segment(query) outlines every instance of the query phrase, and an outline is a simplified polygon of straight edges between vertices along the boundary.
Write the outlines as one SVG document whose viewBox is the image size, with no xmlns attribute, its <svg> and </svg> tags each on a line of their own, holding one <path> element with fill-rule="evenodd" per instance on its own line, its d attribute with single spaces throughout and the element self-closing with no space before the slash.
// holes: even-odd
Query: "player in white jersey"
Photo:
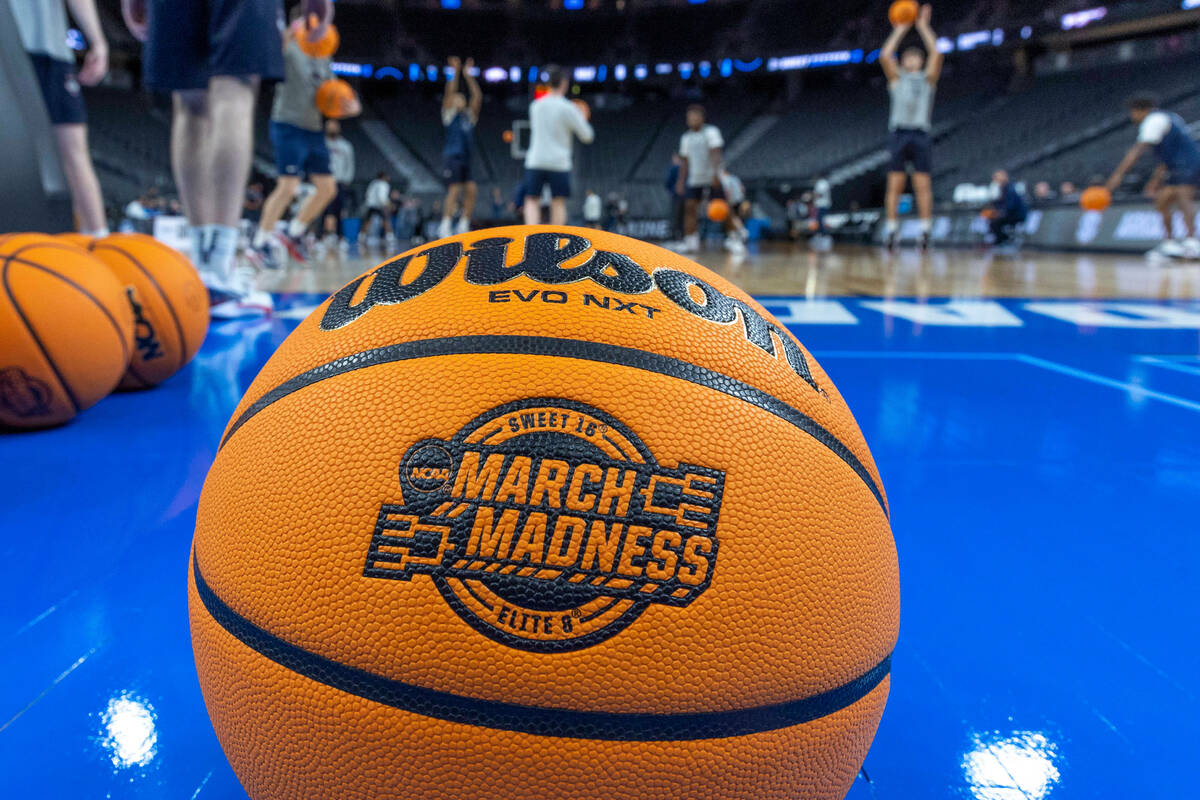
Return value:
<svg viewBox="0 0 1200 800">
<path fill-rule="evenodd" d="M 926 52 L 916 47 L 906 49 L 898 62 L 896 56 L 898 46 L 912 26 L 906 23 L 896 25 L 880 52 L 879 62 L 887 78 L 891 104 L 889 119 L 889 147 L 891 154 L 887 180 L 885 241 L 889 249 L 897 246 L 899 233 L 898 202 L 907 180 L 907 167 L 911 164 L 913 171 L 912 182 L 921 223 L 921 249 L 929 247 L 932 225 L 933 196 L 931 179 L 932 161 L 931 119 L 934 97 L 944 58 L 937 48 L 937 37 L 931 26 L 931 6 L 923 5 L 915 25 Z"/>
<path fill-rule="evenodd" d="M 549 91 L 530 105 L 530 144 L 525 161 L 524 196 L 524 220 L 526 224 L 538 224 L 541 220 L 540 197 L 548 186 L 551 194 L 550 223 L 563 226 L 567 220 L 566 202 L 570 194 L 570 174 L 572 167 L 572 150 L 574 137 L 586 144 L 594 140 L 594 132 L 581 107 L 565 98 L 569 82 L 567 75 L 559 66 L 546 67 L 546 81 Z"/>
<path fill-rule="evenodd" d="M 719 128 L 706 122 L 706 113 L 703 106 L 694 103 L 687 110 L 687 129 L 681 137 L 679 151 L 681 161 L 676 193 L 684 196 L 684 239 L 675 247 L 679 253 L 693 253 L 699 251 L 698 213 L 701 200 L 725 199 L 725 190 L 721 181 L 724 141 Z M 735 254 L 745 254 L 745 232 L 735 209 L 731 207 L 724 224 L 727 235 L 725 247 Z"/>
</svg>

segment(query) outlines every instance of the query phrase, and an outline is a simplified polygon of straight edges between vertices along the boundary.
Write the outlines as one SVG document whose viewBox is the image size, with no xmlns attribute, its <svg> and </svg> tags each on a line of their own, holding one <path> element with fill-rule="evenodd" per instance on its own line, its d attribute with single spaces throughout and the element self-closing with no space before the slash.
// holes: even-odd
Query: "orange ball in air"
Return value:
<svg viewBox="0 0 1200 800">
<path fill-rule="evenodd" d="M 1080 197 L 1080 205 L 1083 210 L 1088 211 L 1102 211 L 1106 209 L 1111 205 L 1112 199 L 1111 193 L 1105 187 L 1099 186 L 1093 186 L 1085 190 Z"/>
<path fill-rule="evenodd" d="M 889 20 L 893 25 L 900 25 L 911 24 L 916 21 L 919 9 L 918 3 L 913 0 L 897 0 L 890 6 L 888 14 Z"/>
</svg>

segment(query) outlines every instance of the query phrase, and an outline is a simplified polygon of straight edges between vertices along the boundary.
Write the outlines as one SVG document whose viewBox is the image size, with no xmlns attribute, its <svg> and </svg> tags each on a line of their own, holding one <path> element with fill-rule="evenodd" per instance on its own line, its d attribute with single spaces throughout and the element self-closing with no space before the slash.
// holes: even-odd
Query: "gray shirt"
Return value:
<svg viewBox="0 0 1200 800">
<path fill-rule="evenodd" d="M 74 63 L 74 57 L 66 42 L 68 26 L 67 12 L 63 0 L 9 0 L 25 50 L 32 54 L 43 54 L 58 60 Z"/>
<path fill-rule="evenodd" d="M 310 131 L 323 131 L 323 118 L 316 106 L 316 93 L 319 85 L 333 77 L 328 58 L 311 58 L 302 52 L 295 40 L 289 40 L 284 48 L 285 78 L 283 82 L 276 85 L 271 117 L 272 121 L 289 124 Z"/>
<path fill-rule="evenodd" d="M 935 87 L 928 79 L 924 71 L 908 72 L 902 71 L 899 77 L 888 85 L 891 98 L 891 107 L 889 121 L 889 130 L 904 129 L 912 129 L 930 131 Z"/>
</svg>

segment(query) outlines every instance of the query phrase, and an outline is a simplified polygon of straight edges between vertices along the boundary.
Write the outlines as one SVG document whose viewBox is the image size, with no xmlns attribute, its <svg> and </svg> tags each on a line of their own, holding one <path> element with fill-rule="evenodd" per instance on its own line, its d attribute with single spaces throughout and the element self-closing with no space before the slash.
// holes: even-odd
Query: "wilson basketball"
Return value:
<svg viewBox="0 0 1200 800">
<path fill-rule="evenodd" d="M 127 287 L 127 298 L 135 323 L 135 340 L 130 362 L 120 384 L 122 389 L 140 389 L 155 386 L 173 375 L 189 362 L 198 350 L 208 330 L 210 313 L 207 291 L 191 261 L 178 251 L 148 235 L 132 233 L 110 235 L 102 239 L 94 239 L 88 246 L 92 253 L 109 267 L 120 282 Z"/>
<path fill-rule="evenodd" d="M 914 0 L 897 0 L 890 5 L 888 13 L 889 21 L 894 25 L 903 25 L 915 23 L 919 10 L 919 4 Z"/>
<path fill-rule="evenodd" d="M 91 245 L 95 240 L 95 237 L 86 234 L 75 232 L 59 233 L 53 237 L 60 241 L 68 242 L 84 249 L 89 249 Z"/>
<path fill-rule="evenodd" d="M 202 493 L 188 574 L 195 664 L 214 728 L 235 771 L 254 800 L 335 797 L 507 798 L 772 800 L 843 798 L 864 759 L 884 707 L 899 619 L 897 561 L 881 479 L 849 409 L 821 366 L 763 307 L 723 278 L 666 249 L 598 230 L 536 226 L 499 228 L 444 239 L 395 257 L 343 287 L 300 324 L 263 368 L 232 415 Z"/>
<path fill-rule="evenodd" d="M 0 273 L 5 292 L 0 293 L 0 425 L 15 428 L 36 428 L 62 424 L 99 401 L 115 388 L 128 363 L 133 335 L 132 315 L 121 284 L 95 257 L 74 245 L 40 234 L 19 234 L 0 240 Z"/>
<path fill-rule="evenodd" d="M 1107 209 L 1111 205 L 1112 199 L 1111 194 L 1108 189 L 1102 186 L 1092 186 L 1083 191 L 1080 197 L 1080 205 L 1083 210 L 1088 211 L 1102 211 Z"/>
<path fill-rule="evenodd" d="M 724 199 L 717 198 L 709 201 L 706 212 L 708 217 L 711 221 L 721 223 L 728 219 L 730 212 L 730 208 L 728 204 Z"/>
<path fill-rule="evenodd" d="M 314 42 L 310 40 L 309 33 L 316 28 L 319 23 L 313 18 L 309 18 L 308 23 L 297 23 L 296 40 L 302 52 L 312 58 L 331 58 L 336 52 L 340 45 L 340 36 L 335 25 L 329 24 L 323 35 Z"/>
<path fill-rule="evenodd" d="M 354 90 L 346 81 L 334 78 L 322 82 L 316 92 L 316 106 L 323 115 L 329 118 L 340 119 L 351 115 L 351 110 L 356 96 Z"/>
</svg>

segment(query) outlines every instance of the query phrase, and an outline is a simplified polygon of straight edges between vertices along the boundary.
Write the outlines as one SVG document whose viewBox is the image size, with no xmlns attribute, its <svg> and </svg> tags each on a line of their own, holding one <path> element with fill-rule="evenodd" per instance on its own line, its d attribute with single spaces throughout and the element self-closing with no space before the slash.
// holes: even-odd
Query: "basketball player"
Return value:
<svg viewBox="0 0 1200 800">
<path fill-rule="evenodd" d="M 567 222 L 566 200 L 570 195 L 573 136 L 586 144 L 594 141 L 594 131 L 582 111 L 565 97 L 569 82 L 566 73 L 559 66 L 548 66 L 544 74 L 548 92 L 530 105 L 530 143 L 525 162 L 524 196 L 523 203 L 525 223 L 531 225 L 541 223 L 540 201 L 544 189 L 548 186 L 551 194 L 550 224 L 563 225 Z"/>
<path fill-rule="evenodd" d="M 1153 151 L 1159 163 L 1145 189 L 1146 194 L 1152 197 L 1163 219 L 1164 241 L 1146 255 L 1152 259 L 1200 259 L 1200 240 L 1196 239 L 1194 201 L 1197 187 L 1200 183 L 1200 149 L 1190 135 L 1186 123 L 1178 114 L 1161 109 L 1156 98 L 1150 95 L 1138 95 L 1128 102 L 1130 119 L 1139 126 L 1137 142 L 1127 153 L 1105 185 L 1111 193 L 1117 189 L 1128 170 L 1149 150 Z M 1181 242 L 1173 237 L 1173 219 L 1175 208 L 1180 211 L 1187 237 Z"/>
<path fill-rule="evenodd" d="M 719 128 L 706 122 L 706 113 L 703 106 L 694 104 L 688 107 L 686 114 L 687 129 L 681 137 L 679 151 L 681 162 L 676 191 L 684 196 L 684 239 L 675 249 L 682 254 L 699 252 L 698 211 L 701 200 L 726 199 L 721 180 L 724 141 Z M 736 255 L 745 254 L 744 229 L 732 205 L 724 224 L 726 235 L 725 247 Z"/>
<path fill-rule="evenodd" d="M 284 78 L 281 38 L 283 23 L 282 0 L 122 0 L 123 17 L 134 36 L 146 43 L 143 56 L 145 84 L 152 89 L 173 93 L 172 167 L 183 208 L 191 226 L 194 260 L 214 301 L 213 316 L 221 318 L 268 312 L 274 307 L 269 294 L 256 289 L 254 269 L 246 262 L 238 263 L 238 224 L 253 153 L 255 104 L 260 81 Z M 332 4 L 325 0 L 305 0 L 305 10 L 317 13 L 324 22 L 309 34 L 316 42 L 332 18 Z"/>
<path fill-rule="evenodd" d="M 921 223 L 920 248 L 928 248 L 931 234 L 933 201 L 931 180 L 932 160 L 931 121 L 934 97 L 943 62 L 943 55 L 937 50 L 937 37 L 931 26 L 931 5 L 923 5 L 915 26 L 925 48 L 910 47 L 904 51 L 898 63 L 895 52 L 911 26 L 907 23 L 897 25 L 881 49 L 879 61 L 887 78 L 891 104 L 889 120 L 889 147 L 891 155 L 887 180 L 885 238 L 888 249 L 896 247 L 899 233 L 898 207 L 899 197 L 905 187 L 908 165 L 913 169 L 912 182 Z"/>
<path fill-rule="evenodd" d="M 324 225 L 326 237 L 335 243 L 341 232 L 341 222 L 354 203 L 352 186 L 354 180 L 356 163 L 355 150 L 351 142 L 341 135 L 341 125 L 338 119 L 328 119 L 325 124 L 325 139 L 330 158 L 331 171 L 337 186 L 337 193 L 333 201 L 325 209 Z"/>
<path fill-rule="evenodd" d="M 471 157 L 474 129 L 477 123 L 482 103 L 482 94 L 478 82 L 471 73 L 475 63 L 469 57 L 464 64 L 457 56 L 449 59 L 452 75 L 446 84 L 442 107 L 442 120 L 447 133 L 443 153 L 443 178 L 448 185 L 438 232 L 439 238 L 468 232 L 477 196 L 477 185 L 471 176 Z M 460 75 L 469 92 L 469 99 L 459 91 Z M 452 230 L 453 220 L 457 210 L 459 217 L 457 228 Z"/>
<path fill-rule="evenodd" d="M 99 83 L 108 71 L 108 45 L 99 21 L 94 0 L 67 0 L 70 12 L 89 44 L 82 69 L 77 72 L 74 56 L 67 44 L 67 10 L 62 0 L 11 0 L 10 4 L 25 48 L 28 53 L 38 79 L 51 123 L 63 170 L 70 189 L 76 227 L 82 233 L 92 236 L 107 236 L 108 229 L 100 187 L 89 152 L 86 112 L 79 84 L 91 86 Z"/>
<path fill-rule="evenodd" d="M 303 238 L 309 227 L 336 196 L 337 185 L 332 173 L 329 152 L 323 130 L 324 120 L 316 105 L 316 93 L 321 84 L 333 78 L 329 58 L 316 58 L 304 53 L 297 38 L 306 35 L 305 21 L 297 12 L 284 38 L 285 80 L 276 86 L 270 124 L 270 137 L 274 148 L 278 175 L 275 187 L 265 202 L 259 226 L 254 236 L 253 247 L 268 266 L 279 266 L 272 243 L 281 244 L 298 262 L 307 260 Z M 276 234 L 276 226 L 297 194 L 301 179 L 306 174 L 315 190 L 303 202 L 282 236 Z M 350 113 L 358 112 L 357 98 Z"/>
</svg>

